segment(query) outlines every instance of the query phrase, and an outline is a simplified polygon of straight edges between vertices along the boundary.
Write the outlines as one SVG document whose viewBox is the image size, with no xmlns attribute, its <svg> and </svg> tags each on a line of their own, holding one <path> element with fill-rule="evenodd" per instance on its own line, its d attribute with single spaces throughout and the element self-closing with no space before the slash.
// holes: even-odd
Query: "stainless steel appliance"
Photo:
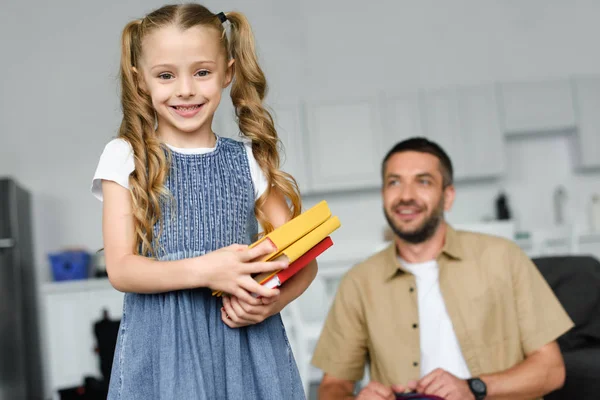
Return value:
<svg viewBox="0 0 600 400">
<path fill-rule="evenodd" d="M 0 400 L 43 400 L 43 382 L 41 350 L 38 317 L 36 276 L 35 271 L 32 237 L 31 208 L 30 194 L 11 179 L 0 179 Z"/>
</svg>

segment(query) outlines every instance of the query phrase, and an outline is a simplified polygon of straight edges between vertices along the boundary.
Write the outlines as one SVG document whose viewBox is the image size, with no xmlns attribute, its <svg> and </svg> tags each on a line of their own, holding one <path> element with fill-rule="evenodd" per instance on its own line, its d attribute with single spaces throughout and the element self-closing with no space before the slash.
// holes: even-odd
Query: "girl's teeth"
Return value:
<svg viewBox="0 0 600 400">
<path fill-rule="evenodd" d="M 177 110 L 186 111 L 190 111 L 194 110 L 199 107 L 197 106 L 183 107 L 179 106 L 175 108 L 179 109 Z"/>
</svg>

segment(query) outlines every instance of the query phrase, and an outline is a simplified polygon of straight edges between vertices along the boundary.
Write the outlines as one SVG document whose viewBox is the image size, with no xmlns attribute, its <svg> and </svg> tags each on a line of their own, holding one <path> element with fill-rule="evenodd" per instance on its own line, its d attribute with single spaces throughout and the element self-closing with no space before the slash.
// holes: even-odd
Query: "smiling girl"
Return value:
<svg viewBox="0 0 600 400">
<path fill-rule="evenodd" d="M 287 267 L 284 263 L 256 261 L 273 250 L 268 243 L 250 250 L 247 245 L 257 239 L 259 223 L 265 234 L 301 213 L 300 194 L 293 178 L 279 170 L 278 138 L 271 116 L 261 104 L 266 94 L 266 79 L 258 64 L 251 29 L 244 15 L 236 12 L 214 14 L 199 4 L 168 5 L 130 23 L 123 30 L 120 74 L 123 117 L 118 137 L 107 144 L 101 156 L 92 185 L 93 194 L 103 201 L 103 234 L 109 279 L 116 289 L 125 292 L 123 313 L 110 382 L 109 399 L 301 399 L 305 395 L 279 312 L 306 289 L 315 277 L 317 265 L 313 262 L 280 289 L 264 289 L 250 275 Z M 213 133 L 212 122 L 224 89 L 231 84 L 231 94 L 243 140 L 239 142 Z M 211 296 L 212 289 L 229 293 L 223 299 Z M 250 293 L 257 293 L 263 297 L 256 299 Z"/>
</svg>

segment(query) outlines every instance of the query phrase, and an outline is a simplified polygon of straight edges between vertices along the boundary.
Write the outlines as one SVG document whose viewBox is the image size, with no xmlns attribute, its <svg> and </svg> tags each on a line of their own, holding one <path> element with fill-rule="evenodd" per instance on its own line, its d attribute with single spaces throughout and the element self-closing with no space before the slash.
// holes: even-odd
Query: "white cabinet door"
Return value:
<svg viewBox="0 0 600 400">
<path fill-rule="evenodd" d="M 500 127 L 498 111 L 497 93 L 494 85 L 478 85 L 476 86 L 463 86 L 458 89 L 459 114 L 460 128 L 460 141 L 464 149 L 464 155 L 467 167 L 464 177 L 477 179 L 498 177 L 505 172 L 505 142 L 503 133 Z"/>
<path fill-rule="evenodd" d="M 533 134 L 571 129 L 575 128 L 575 121 L 572 92 L 570 82 L 565 78 L 564 80 L 552 80 L 521 82 L 509 82 L 500 84 L 502 96 L 503 120 L 504 131 L 508 135 L 518 135 L 526 133 Z"/>
<path fill-rule="evenodd" d="M 99 365 L 99 358 L 95 350 L 97 344 L 93 331 L 94 323 L 103 318 L 103 310 L 107 309 L 110 319 L 120 319 L 122 315 L 123 294 L 108 285 L 102 285 L 98 282 L 87 282 L 83 281 L 80 288 L 71 287 L 69 290 L 44 293 L 45 319 L 45 328 L 47 347 L 49 353 L 48 366 L 50 381 L 50 386 L 54 392 L 62 388 L 67 388 L 81 385 L 85 376 L 101 377 Z"/>
<path fill-rule="evenodd" d="M 600 76 L 590 76 L 586 77 L 579 77 L 573 79 L 576 102 L 576 109 L 578 129 L 577 132 L 577 146 L 578 158 L 577 163 L 580 168 L 596 168 L 600 167 Z"/>
<path fill-rule="evenodd" d="M 300 105 L 294 106 L 278 106 L 274 107 L 273 117 L 277 131 L 279 137 L 283 146 L 283 151 L 280 153 L 282 170 L 292 175 L 296 179 L 302 195 L 310 191 L 307 168 L 308 164 L 305 157 L 305 136 L 303 126 L 304 121 L 302 121 L 303 111 Z"/>
<path fill-rule="evenodd" d="M 462 86 L 425 92 L 422 111 L 424 116 L 423 121 L 426 136 L 440 145 L 448 154 L 453 164 L 455 181 L 493 178 L 497 177 L 503 173 L 505 164 L 504 160 L 505 154 L 503 136 L 499 126 L 497 100 L 493 85 L 479 85 L 475 86 Z"/>
<path fill-rule="evenodd" d="M 423 130 L 421 116 L 420 97 L 418 93 L 409 93 L 407 94 L 384 98 L 383 101 L 383 123 L 382 136 L 383 152 L 382 157 L 399 142 L 412 137 L 423 136 Z"/>
<path fill-rule="evenodd" d="M 423 108 L 425 133 L 427 137 L 441 146 L 449 156 L 453 163 L 454 175 L 455 179 L 458 180 L 468 177 L 468 161 L 466 156 L 468 152 L 466 150 L 464 140 L 462 140 L 463 132 L 460 131 L 460 127 L 458 103 L 458 93 L 456 88 L 449 88 L 436 90 L 427 91 L 424 96 Z"/>
<path fill-rule="evenodd" d="M 314 104 L 307 107 L 309 148 L 307 155 L 309 165 L 311 186 L 314 191 L 330 191 L 379 187 L 381 182 L 379 174 L 381 162 L 381 132 L 379 112 L 377 102 L 373 100 L 362 101 Z"/>
<path fill-rule="evenodd" d="M 90 369 L 89 361 L 92 356 L 93 348 L 90 347 L 91 327 L 88 322 L 90 312 L 87 308 L 87 292 L 69 292 L 67 293 L 55 293 L 46 296 L 44 304 L 46 308 L 46 331 L 49 355 L 49 371 L 52 390 L 55 391 L 61 388 L 66 388 L 81 385 L 85 375 L 95 371 Z"/>
</svg>

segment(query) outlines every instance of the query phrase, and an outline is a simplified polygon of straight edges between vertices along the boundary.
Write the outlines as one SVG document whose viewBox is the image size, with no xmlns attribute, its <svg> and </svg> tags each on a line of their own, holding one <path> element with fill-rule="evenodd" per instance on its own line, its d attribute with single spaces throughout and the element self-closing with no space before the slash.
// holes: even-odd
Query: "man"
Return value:
<svg viewBox="0 0 600 400">
<path fill-rule="evenodd" d="M 446 153 L 436 144 L 423 138 L 413 138 L 399 143 L 386 155 L 382 167 L 383 182 L 382 191 L 384 212 L 395 239 L 393 245 L 352 268 L 341 281 L 311 362 L 325 373 L 319 389 L 319 398 L 323 400 L 352 398 L 355 382 L 361 379 L 368 359 L 371 381 L 358 395 L 357 399 L 394 399 L 394 392 L 414 391 L 438 396 L 447 400 L 484 399 L 536 399 L 562 386 L 565 378 L 564 364 L 556 339 L 572 327 L 572 322 L 535 266 L 514 242 L 492 236 L 453 230 L 444 220 L 444 212 L 451 208 L 455 195 L 452 164 Z"/>
</svg>

